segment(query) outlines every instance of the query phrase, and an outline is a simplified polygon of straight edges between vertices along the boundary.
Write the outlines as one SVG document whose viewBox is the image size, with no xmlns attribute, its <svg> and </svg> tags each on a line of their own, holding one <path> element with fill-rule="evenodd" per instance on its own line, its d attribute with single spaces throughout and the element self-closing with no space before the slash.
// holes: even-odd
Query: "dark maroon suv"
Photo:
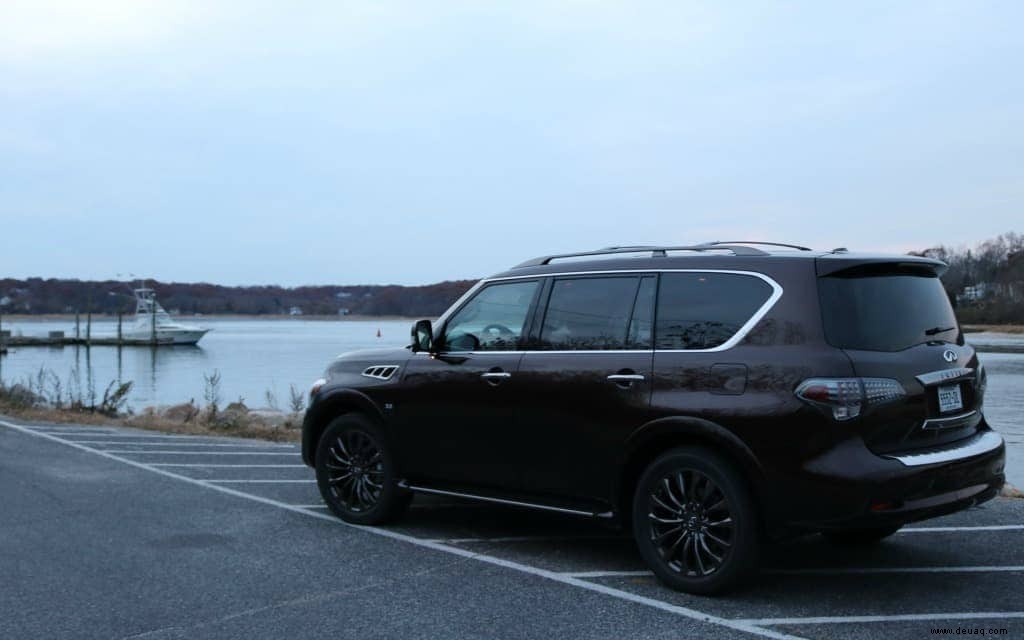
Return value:
<svg viewBox="0 0 1024 640">
<path fill-rule="evenodd" d="M 339 518 L 371 525 L 398 517 L 415 492 L 441 494 L 620 521 L 632 528 L 641 554 L 662 581 L 680 590 L 708 594 L 726 589 L 755 568 L 762 540 L 818 531 L 839 542 L 870 542 L 890 535 L 906 523 L 955 511 L 992 498 L 1004 483 L 1004 443 L 983 417 L 984 369 L 964 338 L 939 278 L 946 265 L 928 258 L 818 250 L 735 241 L 683 247 L 622 247 L 535 259 L 480 282 L 435 322 L 418 321 L 409 348 L 356 352 L 339 357 L 313 389 L 303 431 L 303 459 L 316 469 L 322 496 Z"/>
</svg>

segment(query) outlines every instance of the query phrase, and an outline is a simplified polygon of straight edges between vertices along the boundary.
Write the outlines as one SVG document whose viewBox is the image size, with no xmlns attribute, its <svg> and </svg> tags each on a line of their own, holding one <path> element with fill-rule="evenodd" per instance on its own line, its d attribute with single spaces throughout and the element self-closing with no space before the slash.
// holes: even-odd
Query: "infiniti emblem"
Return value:
<svg viewBox="0 0 1024 640">
<path fill-rule="evenodd" d="M 958 356 L 956 352 L 950 349 L 946 349 L 943 354 L 943 359 L 948 363 L 952 363 L 958 360 Z"/>
</svg>

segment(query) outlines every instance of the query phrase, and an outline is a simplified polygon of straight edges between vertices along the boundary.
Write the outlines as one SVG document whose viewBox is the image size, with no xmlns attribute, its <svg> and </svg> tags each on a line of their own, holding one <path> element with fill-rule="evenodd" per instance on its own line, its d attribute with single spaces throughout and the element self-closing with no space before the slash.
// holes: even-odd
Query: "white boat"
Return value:
<svg viewBox="0 0 1024 640">
<path fill-rule="evenodd" d="M 123 328 L 121 338 L 126 341 L 154 342 L 160 344 L 195 345 L 210 329 L 174 321 L 156 299 L 155 291 L 147 288 L 134 289 L 136 303 L 135 322 Z"/>
</svg>

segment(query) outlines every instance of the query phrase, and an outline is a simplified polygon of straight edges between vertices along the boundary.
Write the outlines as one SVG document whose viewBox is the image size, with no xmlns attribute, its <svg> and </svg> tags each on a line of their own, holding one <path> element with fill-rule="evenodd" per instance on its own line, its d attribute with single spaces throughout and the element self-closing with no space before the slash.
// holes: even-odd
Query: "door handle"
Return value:
<svg viewBox="0 0 1024 640">
<path fill-rule="evenodd" d="M 620 383 L 623 382 L 627 382 L 642 381 L 646 379 L 642 374 L 613 374 L 606 376 L 608 380 Z"/>
<path fill-rule="evenodd" d="M 495 380 L 506 379 L 511 377 L 511 373 L 505 372 L 487 372 L 482 374 L 481 373 L 481 378 L 489 380 Z"/>
</svg>

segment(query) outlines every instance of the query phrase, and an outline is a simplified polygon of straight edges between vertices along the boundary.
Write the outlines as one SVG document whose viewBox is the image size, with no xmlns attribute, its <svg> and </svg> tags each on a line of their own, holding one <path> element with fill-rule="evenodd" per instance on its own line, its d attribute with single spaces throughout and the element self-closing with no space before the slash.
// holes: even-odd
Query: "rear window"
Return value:
<svg viewBox="0 0 1024 640">
<path fill-rule="evenodd" d="M 932 340 L 959 341 L 959 328 L 954 312 L 939 278 L 933 275 L 905 274 L 886 274 L 862 276 L 831 276 L 818 279 L 826 339 L 834 346 L 847 349 L 882 351 L 898 351 Z"/>
</svg>

